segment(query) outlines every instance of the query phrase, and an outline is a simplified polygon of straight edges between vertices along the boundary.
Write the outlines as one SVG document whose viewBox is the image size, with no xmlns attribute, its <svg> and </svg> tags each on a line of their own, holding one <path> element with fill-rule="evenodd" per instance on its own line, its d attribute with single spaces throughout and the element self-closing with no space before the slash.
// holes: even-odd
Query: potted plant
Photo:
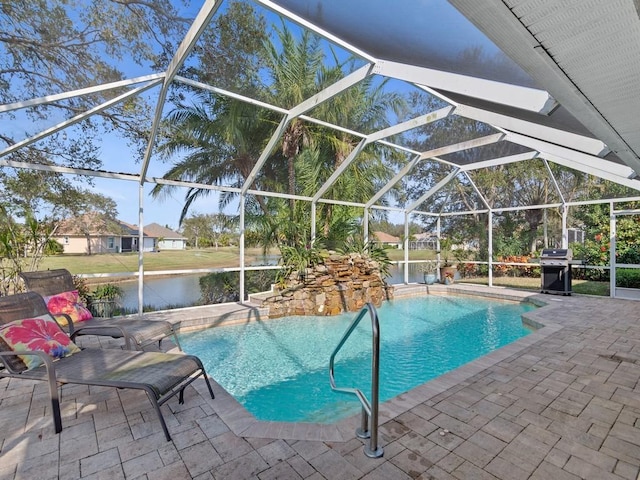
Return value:
<svg viewBox="0 0 640 480">
<path fill-rule="evenodd" d="M 455 267 L 447 267 L 451 270 L 445 270 L 446 267 L 441 270 L 444 270 L 443 276 L 441 278 L 442 283 L 446 285 L 450 285 L 454 283 Z"/>
<path fill-rule="evenodd" d="M 440 279 L 442 283 L 453 283 L 455 275 L 457 269 L 455 265 L 450 262 L 449 257 L 452 252 L 452 240 L 449 238 L 444 238 L 440 240 L 440 245 L 441 249 L 438 253 L 442 254 L 442 260 L 440 264 Z"/>
<path fill-rule="evenodd" d="M 107 283 L 108 284 L 98 285 L 89 296 L 89 308 L 93 315 L 97 317 L 113 317 L 119 308 L 118 301 L 122 297 L 123 293 L 121 287 L 115 284 Z"/>
<path fill-rule="evenodd" d="M 437 279 L 436 266 L 435 262 L 429 261 L 426 263 L 422 264 L 422 270 L 424 278 L 424 282 L 428 285 L 434 284 Z"/>
</svg>

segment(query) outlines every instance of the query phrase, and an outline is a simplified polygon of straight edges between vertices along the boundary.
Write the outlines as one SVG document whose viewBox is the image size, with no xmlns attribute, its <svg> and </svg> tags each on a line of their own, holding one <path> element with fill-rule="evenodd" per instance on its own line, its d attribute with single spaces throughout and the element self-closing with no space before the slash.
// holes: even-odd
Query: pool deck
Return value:
<svg viewBox="0 0 640 480">
<path fill-rule="evenodd" d="M 542 328 L 526 337 L 380 405 L 379 443 L 385 455 L 373 460 L 363 454 L 364 441 L 355 437 L 358 416 L 332 425 L 294 424 L 255 421 L 232 397 L 214 383 L 215 399 L 209 399 L 202 379 L 186 389 L 182 406 L 174 398 L 161 407 L 173 439 L 167 443 L 152 407 L 144 393 L 100 387 L 66 385 L 61 387 L 62 433 L 54 434 L 46 383 L 0 379 L 0 480 L 9 479 L 227 479 L 355 479 L 541 479 L 639 479 L 640 463 L 640 302 L 589 296 L 557 296 L 457 284 L 450 287 L 415 286 L 403 289 L 403 295 L 453 291 L 460 294 L 477 292 L 494 297 L 525 300 L 547 305 L 526 314 L 526 321 Z M 262 319 L 266 313 L 256 306 L 227 305 L 153 314 L 148 317 L 171 319 L 187 330 L 208 323 L 241 322 Z M 84 337 L 84 346 L 97 343 L 95 339 Z M 112 339 L 100 346 L 119 348 Z"/>
</svg>

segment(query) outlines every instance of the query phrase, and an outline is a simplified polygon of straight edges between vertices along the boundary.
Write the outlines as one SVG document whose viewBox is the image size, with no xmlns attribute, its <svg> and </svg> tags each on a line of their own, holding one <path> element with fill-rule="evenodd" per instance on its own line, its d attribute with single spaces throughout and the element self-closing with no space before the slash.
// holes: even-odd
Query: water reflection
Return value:
<svg viewBox="0 0 640 480">
<path fill-rule="evenodd" d="M 149 305 L 158 310 L 173 306 L 190 306 L 198 303 L 200 295 L 199 279 L 205 274 L 189 274 L 158 278 L 151 277 L 145 278 L 144 284 L 143 297 L 144 305 Z M 125 309 L 136 310 L 138 306 L 138 285 L 137 281 L 122 283 L 123 297 L 122 302 Z"/>
</svg>

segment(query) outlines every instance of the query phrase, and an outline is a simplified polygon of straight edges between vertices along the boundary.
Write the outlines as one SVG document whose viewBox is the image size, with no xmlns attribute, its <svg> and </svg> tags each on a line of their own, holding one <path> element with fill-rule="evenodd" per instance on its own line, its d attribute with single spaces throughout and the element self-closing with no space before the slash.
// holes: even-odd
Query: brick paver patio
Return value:
<svg viewBox="0 0 640 480">
<path fill-rule="evenodd" d="M 363 454 L 363 441 L 354 437 L 358 417 L 333 425 L 288 424 L 256 421 L 215 383 L 216 400 L 208 398 L 202 381 L 186 390 L 183 406 L 175 398 L 162 407 L 173 441 L 167 442 L 145 393 L 106 388 L 64 385 L 60 390 L 64 430 L 58 436 L 54 433 L 46 384 L 0 379 L 0 479 L 137 479 L 352 479 L 558 479 L 639 479 L 640 465 L 640 302 L 585 296 L 551 296 L 473 287 L 496 296 L 525 297 L 548 305 L 527 314 L 528 320 L 543 327 L 517 342 L 381 405 L 380 445 L 384 448 L 384 457 L 372 460 Z M 456 290 L 463 293 L 467 287 L 455 285 Z"/>
</svg>

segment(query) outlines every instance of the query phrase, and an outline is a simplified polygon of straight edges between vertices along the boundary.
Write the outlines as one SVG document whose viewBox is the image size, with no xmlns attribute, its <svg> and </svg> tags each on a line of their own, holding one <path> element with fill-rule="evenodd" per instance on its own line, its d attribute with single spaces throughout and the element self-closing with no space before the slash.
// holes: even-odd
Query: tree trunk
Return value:
<svg viewBox="0 0 640 480">
<path fill-rule="evenodd" d="M 91 238 L 89 234 L 86 235 L 87 247 L 87 253 L 90 257 L 92 255 L 91 240 Z"/>
<path fill-rule="evenodd" d="M 543 222 L 544 242 L 544 248 L 548 248 L 549 244 L 548 239 L 548 226 L 547 209 L 544 209 L 543 214 Z"/>
<path fill-rule="evenodd" d="M 332 205 L 327 203 L 324 218 L 323 234 L 325 238 L 328 238 L 331 224 L 332 209 Z"/>
<path fill-rule="evenodd" d="M 288 165 L 288 191 L 290 195 L 295 195 L 295 170 L 294 157 L 290 157 L 287 159 Z M 292 197 L 290 200 L 290 217 L 293 221 L 294 215 L 295 201 Z"/>
</svg>

